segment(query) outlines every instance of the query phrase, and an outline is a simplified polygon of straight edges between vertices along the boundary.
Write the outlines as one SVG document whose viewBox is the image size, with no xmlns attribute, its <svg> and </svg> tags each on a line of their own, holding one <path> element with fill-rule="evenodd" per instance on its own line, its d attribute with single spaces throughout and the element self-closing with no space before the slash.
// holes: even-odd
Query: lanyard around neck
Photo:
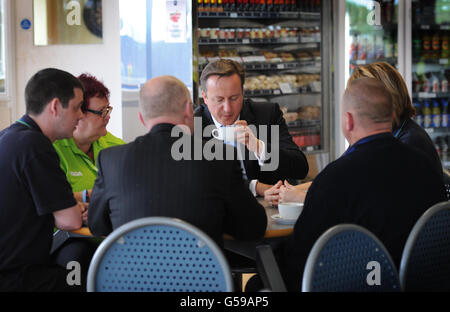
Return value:
<svg viewBox="0 0 450 312">
<path fill-rule="evenodd" d="M 27 123 L 21 119 L 17 120 L 17 122 L 21 123 L 23 125 L 24 125 L 30 129 L 32 129 L 32 127 Z"/>
<path fill-rule="evenodd" d="M 394 135 L 395 138 L 399 138 L 398 137 L 401 131 L 405 125 L 407 120 L 405 119 L 402 124 L 400 128 L 398 129 Z"/>
</svg>

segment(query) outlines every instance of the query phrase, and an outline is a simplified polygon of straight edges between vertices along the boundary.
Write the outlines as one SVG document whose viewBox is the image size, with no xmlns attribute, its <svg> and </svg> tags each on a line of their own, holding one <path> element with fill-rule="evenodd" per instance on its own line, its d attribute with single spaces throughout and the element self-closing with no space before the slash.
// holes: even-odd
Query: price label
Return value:
<svg viewBox="0 0 450 312">
<path fill-rule="evenodd" d="M 249 44 L 250 42 L 250 40 L 248 39 L 242 39 L 242 43 L 245 44 Z"/>
<path fill-rule="evenodd" d="M 230 18 L 237 18 L 238 16 L 239 15 L 235 12 L 231 12 L 233 13 L 230 13 Z"/>
<path fill-rule="evenodd" d="M 443 58 L 445 59 L 440 59 L 439 62 L 440 65 L 445 65 L 449 64 L 449 59 Z"/>
<path fill-rule="evenodd" d="M 278 64 L 277 67 L 277 69 L 284 69 L 285 68 L 285 64 Z"/>
<path fill-rule="evenodd" d="M 291 84 L 289 83 L 279 83 L 280 87 L 281 90 L 283 94 L 290 94 L 295 93 L 295 91 Z"/>
<path fill-rule="evenodd" d="M 420 28 L 424 30 L 429 30 L 430 29 L 430 25 L 421 25 L 421 27 Z"/>
<path fill-rule="evenodd" d="M 434 93 L 423 92 L 419 92 L 419 98 L 436 98 L 436 94 Z"/>
</svg>

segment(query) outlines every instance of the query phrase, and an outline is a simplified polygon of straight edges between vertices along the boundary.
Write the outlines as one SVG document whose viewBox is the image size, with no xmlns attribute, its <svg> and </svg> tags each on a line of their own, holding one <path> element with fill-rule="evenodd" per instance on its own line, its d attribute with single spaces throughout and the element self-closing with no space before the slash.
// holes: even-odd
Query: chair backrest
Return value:
<svg viewBox="0 0 450 312">
<path fill-rule="evenodd" d="M 213 240 L 197 228 L 181 220 L 162 217 L 150 217 L 132 221 L 116 229 L 101 244 L 94 255 L 89 268 L 87 287 L 87 291 L 114 292 L 204 292 L 233 291 L 233 285 L 230 268 L 222 252 Z"/>
<path fill-rule="evenodd" d="M 331 291 L 340 292 L 396 292 L 401 290 L 397 272 L 390 255 L 382 243 L 368 230 L 354 224 L 342 224 L 331 228 L 319 237 L 309 254 L 304 271 L 302 285 L 302 291 L 309 292 L 327 292 Z"/>
<path fill-rule="evenodd" d="M 419 219 L 411 231 L 408 238 L 403 251 L 400 267 L 400 279 L 402 287 L 405 291 L 450 291 L 450 202 L 443 202 L 435 205 L 428 209 Z"/>
</svg>

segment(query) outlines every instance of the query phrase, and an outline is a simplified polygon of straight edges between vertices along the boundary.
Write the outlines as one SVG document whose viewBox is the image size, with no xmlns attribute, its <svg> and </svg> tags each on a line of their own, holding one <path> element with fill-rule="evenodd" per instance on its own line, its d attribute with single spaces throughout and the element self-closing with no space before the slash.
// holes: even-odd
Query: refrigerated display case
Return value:
<svg viewBox="0 0 450 312">
<path fill-rule="evenodd" d="M 349 69 L 347 79 L 358 65 L 364 65 L 376 62 L 386 62 L 398 68 L 398 53 L 399 49 L 398 44 L 398 34 L 399 30 L 398 23 L 399 12 L 398 14 L 399 5 L 398 0 L 385 0 L 380 2 L 360 0 L 346 0 L 346 14 L 345 18 L 346 28 L 346 42 L 351 44 L 348 48 L 348 57 Z"/>
<path fill-rule="evenodd" d="M 146 130 L 138 125 L 129 126 L 130 120 L 134 120 L 138 110 L 137 91 L 142 82 L 157 75 L 168 74 L 176 76 L 182 80 L 192 92 L 195 106 L 201 103 L 198 81 L 202 70 L 210 60 L 217 58 L 232 58 L 242 63 L 246 71 L 245 96 L 259 102 L 277 102 L 281 107 L 295 142 L 314 160 L 319 171 L 328 163 L 330 151 L 333 147 L 330 143 L 330 131 L 332 84 L 332 36 L 330 31 L 323 32 L 323 29 L 332 30 L 332 2 L 315 0 L 197 0 L 193 1 L 185 0 L 140 0 L 143 9 L 136 9 L 129 1 L 121 0 L 121 4 L 130 8 L 130 14 L 121 14 L 122 22 L 122 93 L 124 101 L 124 137 L 129 141 Z M 173 43 L 167 37 L 167 5 L 183 7 L 182 13 L 186 15 L 185 32 L 185 41 Z M 142 11 L 146 11 L 145 22 L 146 33 L 137 31 L 143 27 L 138 25 Z"/>
<path fill-rule="evenodd" d="M 329 79 L 330 75 L 323 77 L 322 68 L 327 59 L 323 59 L 322 29 L 323 25 L 322 12 L 331 8 L 317 0 L 310 1 L 232 0 L 198 0 L 197 7 L 197 73 L 193 76 L 200 77 L 202 69 L 211 61 L 220 58 L 229 58 L 241 63 L 246 70 L 246 79 L 244 87 L 244 96 L 262 104 L 268 102 L 278 103 L 284 113 L 284 117 L 294 141 L 306 153 L 329 151 L 328 127 L 329 123 L 328 112 L 328 97 L 323 97 L 323 79 Z M 324 66 L 329 69 L 328 63 Z M 203 100 L 199 98 L 199 103 Z"/>
<path fill-rule="evenodd" d="M 450 52 L 449 48 L 450 26 L 450 1 L 441 0 L 431 1 L 416 1 L 412 0 L 409 7 L 411 19 L 411 37 L 409 41 L 411 57 L 410 67 L 412 99 L 417 112 L 416 117 L 416 122 L 425 128 L 432 139 L 446 169 L 450 169 L 450 162 L 449 147 L 450 141 L 448 108 L 450 97 L 449 89 L 450 71 Z"/>
</svg>

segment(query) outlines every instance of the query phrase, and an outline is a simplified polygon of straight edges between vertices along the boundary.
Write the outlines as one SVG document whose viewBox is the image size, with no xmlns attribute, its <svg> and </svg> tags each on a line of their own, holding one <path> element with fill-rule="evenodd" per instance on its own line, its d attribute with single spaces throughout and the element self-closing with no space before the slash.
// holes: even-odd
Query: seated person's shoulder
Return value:
<svg viewBox="0 0 450 312">
<path fill-rule="evenodd" d="M 107 134 L 99 139 L 99 142 L 106 147 L 107 147 L 126 144 L 126 142 L 119 138 L 113 135 L 112 133 L 108 132 L 107 133 Z"/>
</svg>

